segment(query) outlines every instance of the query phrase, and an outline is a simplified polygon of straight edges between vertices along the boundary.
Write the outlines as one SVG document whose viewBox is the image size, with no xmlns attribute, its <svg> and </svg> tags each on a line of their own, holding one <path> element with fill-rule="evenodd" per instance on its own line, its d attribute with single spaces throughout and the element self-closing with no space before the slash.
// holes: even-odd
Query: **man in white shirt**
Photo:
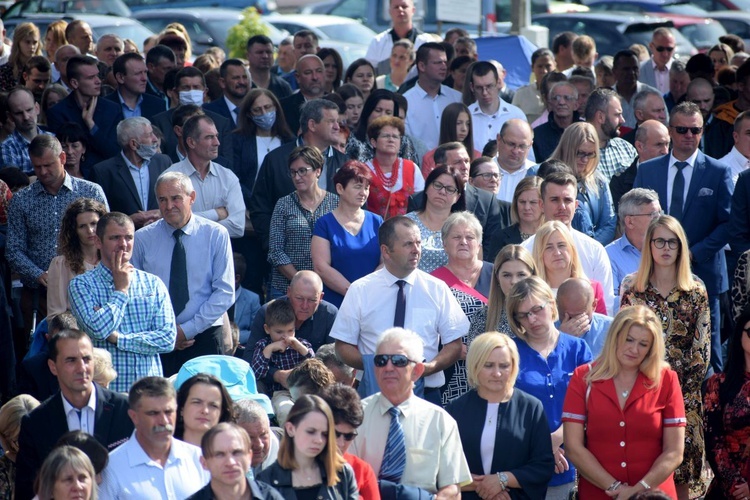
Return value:
<svg viewBox="0 0 750 500">
<path fill-rule="evenodd" d="M 365 57 L 376 69 L 379 74 L 385 74 L 382 69 L 390 70 L 390 57 L 394 42 L 404 38 L 409 39 L 414 45 L 416 51 L 423 43 L 432 41 L 431 35 L 422 32 L 413 25 L 413 17 L 416 11 L 413 0 L 389 0 L 389 12 L 393 25 L 392 29 L 381 32 L 371 40 Z"/>
<path fill-rule="evenodd" d="M 533 133 L 528 123 L 525 119 L 512 118 L 504 123 L 497 134 L 497 156 L 493 159 L 499 168 L 501 176 L 500 185 L 496 198 L 511 203 L 516 187 L 522 178 L 526 177 L 528 169 L 536 163 L 527 159 L 528 153 L 532 149 Z"/>
<path fill-rule="evenodd" d="M 186 159 L 170 166 L 166 172 L 181 172 L 190 178 L 196 192 L 194 210 L 196 214 L 218 223 L 226 228 L 232 238 L 243 236 L 245 227 L 245 205 L 238 178 L 232 171 L 212 161 L 218 156 L 219 144 L 218 132 L 213 120 L 205 115 L 195 115 L 187 120 L 181 128 L 187 152 Z"/>
<path fill-rule="evenodd" d="M 172 384 L 164 377 L 144 377 L 133 384 L 128 395 L 130 407 L 128 413 L 135 427 L 132 438 L 110 454 L 108 465 L 103 472 L 103 480 L 99 490 L 101 500 L 132 499 L 156 499 L 183 500 L 209 483 L 210 475 L 200 464 L 201 451 L 198 447 L 173 438 L 177 415 L 176 393 Z"/>
<path fill-rule="evenodd" d="M 676 40 L 669 28 L 662 27 L 654 30 L 649 47 L 652 56 L 647 60 L 640 64 L 640 70 L 639 81 L 645 84 L 656 88 L 662 95 L 667 94 L 670 90 L 670 71 L 676 47 Z"/>
<path fill-rule="evenodd" d="M 457 360 L 462 350 L 461 338 L 468 331 L 469 322 L 452 293 L 445 283 L 417 269 L 421 254 L 421 236 L 417 225 L 404 215 L 386 220 L 379 230 L 378 236 L 384 267 L 352 283 L 344 299 L 330 333 L 335 340 L 337 353 L 344 362 L 363 373 L 359 395 L 368 396 L 379 390 L 373 376 L 372 360 L 376 342 L 382 332 L 393 326 L 400 326 L 417 332 L 425 344 L 424 381 L 424 398 L 440 405 L 440 388 L 445 382 L 443 371 Z M 439 343 L 444 346 L 438 353 Z"/>
<path fill-rule="evenodd" d="M 612 316 L 614 309 L 614 292 L 611 264 L 604 247 L 594 239 L 572 228 L 571 223 L 578 205 L 577 196 L 577 180 L 570 174 L 560 172 L 548 175 L 541 185 L 542 203 L 543 210 L 546 221 L 557 220 L 566 225 L 570 231 L 578 253 L 586 277 L 599 281 L 603 288 L 605 301 L 608 315 Z M 521 243 L 527 250 L 532 251 L 535 237 L 533 236 Z"/>
<path fill-rule="evenodd" d="M 498 138 L 501 128 L 506 121 L 515 118 L 526 121 L 526 116 L 520 108 L 502 100 L 499 95 L 498 86 L 499 79 L 497 69 L 491 62 L 481 61 L 473 64 L 470 80 L 470 89 L 476 100 L 469 107 L 471 115 L 474 140 L 474 149 L 481 152 L 489 141 Z M 527 149 L 524 153 L 529 153 Z"/>
<path fill-rule="evenodd" d="M 436 42 L 429 42 L 424 44 L 417 50 L 416 61 L 419 74 L 417 82 L 414 87 L 407 91 L 404 95 L 408 102 L 408 109 L 405 126 L 407 134 L 421 140 L 429 150 L 436 148 L 439 144 L 439 137 L 440 123 L 443 110 L 450 104 L 456 102 L 461 102 L 462 97 L 461 93 L 442 84 L 447 75 L 448 68 L 445 48 Z"/>
<path fill-rule="evenodd" d="M 734 146 L 730 152 L 719 160 L 721 162 L 729 166 L 731 170 L 733 184 L 736 185 L 739 175 L 750 167 L 750 111 L 743 111 L 735 118 L 733 135 L 734 141 Z"/>
</svg>

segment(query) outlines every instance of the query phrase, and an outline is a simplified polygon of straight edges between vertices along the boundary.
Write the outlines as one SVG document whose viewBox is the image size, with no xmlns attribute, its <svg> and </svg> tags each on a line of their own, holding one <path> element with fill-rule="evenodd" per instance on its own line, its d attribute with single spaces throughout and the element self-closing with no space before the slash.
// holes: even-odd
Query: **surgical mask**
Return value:
<svg viewBox="0 0 750 500">
<path fill-rule="evenodd" d="M 253 115 L 252 119 L 255 124 L 256 125 L 263 130 L 270 130 L 275 122 L 276 118 L 276 110 L 257 116 Z"/>
<path fill-rule="evenodd" d="M 203 104 L 204 94 L 204 90 L 191 90 L 187 91 L 179 91 L 179 98 L 180 104 L 185 105 L 193 104 L 194 105 L 200 106 Z"/>
<path fill-rule="evenodd" d="M 138 144 L 136 152 L 141 158 L 145 160 L 149 160 L 157 154 L 158 150 L 158 144 L 149 145 L 145 144 Z"/>
</svg>

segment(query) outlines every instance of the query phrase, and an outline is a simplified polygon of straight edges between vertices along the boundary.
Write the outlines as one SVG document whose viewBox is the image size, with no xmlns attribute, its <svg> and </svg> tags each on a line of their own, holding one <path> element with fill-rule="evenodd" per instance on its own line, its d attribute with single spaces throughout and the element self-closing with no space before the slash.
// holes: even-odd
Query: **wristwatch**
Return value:
<svg viewBox="0 0 750 500">
<path fill-rule="evenodd" d="M 506 473 L 504 472 L 498 472 L 497 475 L 501 485 L 503 491 L 507 490 L 508 484 L 508 479 L 509 479 Z"/>
</svg>

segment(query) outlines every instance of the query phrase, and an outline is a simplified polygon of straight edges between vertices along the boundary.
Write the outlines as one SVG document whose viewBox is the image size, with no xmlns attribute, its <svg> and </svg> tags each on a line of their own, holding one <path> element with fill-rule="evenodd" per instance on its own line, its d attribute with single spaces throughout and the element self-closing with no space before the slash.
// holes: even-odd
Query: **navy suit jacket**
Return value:
<svg viewBox="0 0 750 500">
<path fill-rule="evenodd" d="M 300 109 L 305 102 L 305 99 L 301 92 L 297 92 L 280 100 L 280 104 L 284 113 L 285 118 L 293 134 L 299 134 L 301 129 L 300 121 L 301 113 Z"/>
<path fill-rule="evenodd" d="M 703 280 L 709 295 L 716 295 L 728 290 L 728 280 L 724 253 L 722 249 L 729 240 L 731 202 L 734 189 L 731 178 L 731 172 L 729 167 L 715 159 L 698 152 L 684 204 L 682 224 L 687 236 L 692 256 L 693 272 Z M 670 155 L 668 154 L 640 164 L 633 186 L 653 189 L 658 193 L 661 206 L 665 209 L 670 205 L 667 196 L 667 179 Z"/>
<path fill-rule="evenodd" d="M 229 120 L 232 126 L 236 125 L 235 124 L 234 119 L 229 109 L 223 96 L 208 103 L 203 104 L 203 109 L 211 111 Z"/>
<path fill-rule="evenodd" d="M 34 497 L 33 482 L 44 460 L 61 436 L 69 431 L 60 392 L 57 392 L 29 414 L 22 418 L 19 437 L 19 451 L 16 462 L 17 468 L 15 498 L 19 500 L 29 500 Z M 110 452 L 129 438 L 133 431 L 133 424 L 127 412 L 129 407 L 126 395 L 110 391 L 94 384 L 96 392 L 96 401 L 94 437 Z"/>
<path fill-rule="evenodd" d="M 105 98 L 98 99 L 93 118 L 96 132 L 92 134 L 84 123 L 82 117 L 82 111 L 75 99 L 75 91 L 47 111 L 47 126 L 51 132 L 58 134 L 65 123 L 72 122 L 79 124 L 87 134 L 86 154 L 81 166 L 87 174 L 95 164 L 110 158 L 118 154 L 120 149 L 116 139 L 116 126 L 123 118 L 120 106 Z"/>
<path fill-rule="evenodd" d="M 160 98 L 144 92 L 142 95 L 143 99 L 141 103 L 141 116 L 150 120 L 158 114 L 167 110 L 165 102 Z M 103 98 L 114 102 L 121 109 L 122 104 L 121 104 L 118 91 L 114 91 Z"/>
<path fill-rule="evenodd" d="M 121 212 L 127 215 L 131 215 L 141 211 L 158 209 L 158 204 L 155 195 L 155 184 L 159 175 L 173 163 L 169 157 L 163 154 L 157 154 L 150 161 L 148 167 L 149 172 L 148 207 L 143 207 L 132 176 L 121 154 L 117 155 L 94 166 L 91 175 L 91 180 L 101 186 L 108 201 L 111 211 Z"/>
<path fill-rule="evenodd" d="M 232 154 L 232 169 L 239 179 L 246 207 L 249 206 L 251 196 L 259 170 L 257 151 L 257 145 L 255 136 L 249 137 L 235 131 L 227 137 Z M 295 140 L 293 138 L 288 140 L 282 140 L 282 145 Z"/>
<path fill-rule="evenodd" d="M 750 170 L 744 170 L 739 176 L 733 193 L 730 219 L 731 249 L 736 261 L 742 253 L 750 249 Z"/>
</svg>

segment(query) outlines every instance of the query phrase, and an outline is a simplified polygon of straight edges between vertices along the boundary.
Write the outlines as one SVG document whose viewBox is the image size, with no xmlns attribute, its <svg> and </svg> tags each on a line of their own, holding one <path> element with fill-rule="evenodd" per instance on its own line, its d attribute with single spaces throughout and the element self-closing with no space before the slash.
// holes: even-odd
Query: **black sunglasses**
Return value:
<svg viewBox="0 0 750 500">
<path fill-rule="evenodd" d="M 666 51 L 671 52 L 675 50 L 675 47 L 662 46 L 659 46 L 655 47 L 656 51 L 661 52 L 662 52 Z"/>
<path fill-rule="evenodd" d="M 693 135 L 697 135 L 701 133 L 704 129 L 701 127 L 691 127 L 675 126 L 673 127 L 678 134 L 683 135 L 687 134 L 688 131 L 692 133 Z"/>
<path fill-rule="evenodd" d="M 416 363 L 416 361 L 410 360 L 406 355 L 400 354 L 379 354 L 374 356 L 374 365 L 377 367 L 385 367 L 390 359 L 393 366 L 398 367 L 405 367 L 411 363 Z"/>
<path fill-rule="evenodd" d="M 335 433 L 337 438 L 343 437 L 345 441 L 349 442 L 354 440 L 358 435 L 358 433 L 357 432 L 343 433 L 336 430 Z"/>
</svg>

